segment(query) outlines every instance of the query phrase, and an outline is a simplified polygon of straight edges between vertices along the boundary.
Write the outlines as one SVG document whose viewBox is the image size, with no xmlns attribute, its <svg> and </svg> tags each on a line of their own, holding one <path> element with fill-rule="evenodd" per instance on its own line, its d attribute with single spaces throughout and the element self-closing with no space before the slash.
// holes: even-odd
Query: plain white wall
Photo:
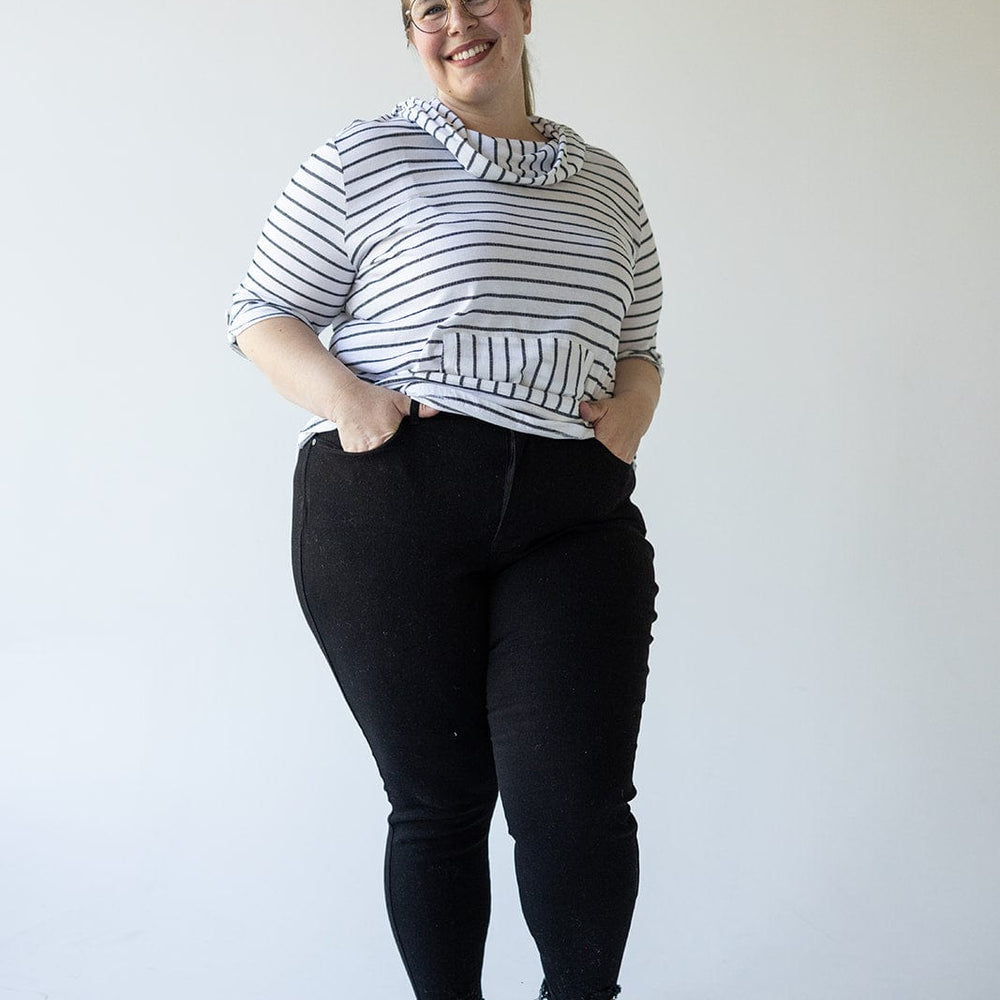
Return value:
<svg viewBox="0 0 1000 1000">
<path fill-rule="evenodd" d="M 667 284 L 660 343 L 668 366 L 662 408 L 641 453 L 639 496 L 659 558 L 660 612 L 636 778 L 644 879 L 622 977 L 627 1000 L 994 1000 L 1000 993 L 1000 677 L 1000 469 L 998 463 L 1000 348 L 1000 8 L 995 0 L 711 0 L 659 3 L 537 0 L 534 47 L 540 111 L 616 152 L 636 175 L 655 226 Z M 343 996 L 396 1000 L 410 994 L 383 912 L 381 870 L 386 808 L 376 769 L 298 610 L 287 561 L 294 437 L 303 416 L 225 346 L 224 313 L 268 209 L 299 160 L 351 118 L 375 115 L 428 86 L 402 39 L 395 2 L 343 5 L 332 2 L 40 0 L 6 13 L 0 45 L 4 193 L 0 652 L 0 995 L 7 1000 L 307 1000 Z M 494 829 L 495 904 L 484 987 L 489 1000 L 530 1000 L 541 975 L 517 906 L 508 839 L 499 811 Z"/>
</svg>

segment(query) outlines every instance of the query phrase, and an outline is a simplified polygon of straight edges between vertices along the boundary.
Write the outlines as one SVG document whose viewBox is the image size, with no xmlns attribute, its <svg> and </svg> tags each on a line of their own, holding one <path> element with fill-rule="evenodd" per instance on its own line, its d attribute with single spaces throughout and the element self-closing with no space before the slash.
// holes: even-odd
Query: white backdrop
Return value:
<svg viewBox="0 0 1000 1000">
<path fill-rule="evenodd" d="M 621 980 L 628 1000 L 988 1000 L 1000 996 L 1000 677 L 1000 398 L 1000 8 L 995 0 L 634 0 L 537 0 L 533 39 L 540 112 L 619 154 L 639 182 L 658 238 L 667 286 L 660 342 L 668 368 L 658 420 L 641 450 L 638 494 L 658 556 L 660 611 L 636 774 L 643 882 Z M 0 44 L 4 204 L 0 611 L 0 1000 L 396 1000 L 411 995 L 383 911 L 381 866 L 387 808 L 376 768 L 296 605 L 288 559 L 291 477 L 301 413 L 225 345 L 224 313 L 268 209 L 299 160 L 352 118 L 376 115 L 429 87 L 403 41 L 395 2 L 37 0 L 5 14 Z M 495 903 L 484 986 L 488 1000 L 531 1000 L 541 972 L 516 902 L 509 842 L 500 812 L 494 827 Z"/>
</svg>

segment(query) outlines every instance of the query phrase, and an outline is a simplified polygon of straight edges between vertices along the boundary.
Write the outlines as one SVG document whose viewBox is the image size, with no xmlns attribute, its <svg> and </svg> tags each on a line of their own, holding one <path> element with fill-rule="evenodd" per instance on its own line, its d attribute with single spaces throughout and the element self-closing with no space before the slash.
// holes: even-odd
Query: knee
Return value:
<svg viewBox="0 0 1000 1000">
<path fill-rule="evenodd" d="M 591 801 L 571 801 L 564 797 L 557 803 L 550 804 L 548 808 L 521 810 L 509 807 L 505 797 L 504 806 L 510 834 L 519 845 L 538 847 L 569 857 L 585 856 L 605 848 L 610 842 L 633 839 L 637 832 L 637 823 L 627 800 L 598 803 Z"/>
<path fill-rule="evenodd" d="M 397 828 L 408 826 L 442 834 L 452 833 L 459 837 L 481 835 L 489 830 L 498 795 L 496 777 L 486 775 L 476 782 L 459 783 L 454 780 L 443 781 L 411 780 L 394 786 L 386 785 L 386 791 L 391 807 L 388 823 Z"/>
</svg>

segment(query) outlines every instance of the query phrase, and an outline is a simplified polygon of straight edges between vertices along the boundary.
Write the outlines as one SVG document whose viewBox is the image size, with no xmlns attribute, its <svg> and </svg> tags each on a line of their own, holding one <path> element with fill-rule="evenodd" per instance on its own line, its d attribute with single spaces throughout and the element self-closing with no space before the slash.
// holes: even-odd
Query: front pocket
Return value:
<svg viewBox="0 0 1000 1000">
<path fill-rule="evenodd" d="M 634 472 L 634 465 L 623 460 L 614 453 L 595 436 L 591 439 L 595 448 L 608 460 L 621 469 Z"/>
<path fill-rule="evenodd" d="M 380 453 L 384 451 L 398 441 L 404 427 L 409 421 L 404 417 L 396 429 L 390 437 L 374 448 L 358 452 L 349 452 L 344 450 L 340 440 L 339 431 L 335 429 L 316 433 L 313 438 L 319 445 L 334 453 L 349 459 L 360 459 Z"/>
<path fill-rule="evenodd" d="M 594 352 L 574 338 L 554 335 L 511 335 L 445 330 L 441 334 L 442 354 L 441 359 L 442 371 L 459 385 L 531 403 L 556 412 L 575 417 L 592 367 Z"/>
</svg>

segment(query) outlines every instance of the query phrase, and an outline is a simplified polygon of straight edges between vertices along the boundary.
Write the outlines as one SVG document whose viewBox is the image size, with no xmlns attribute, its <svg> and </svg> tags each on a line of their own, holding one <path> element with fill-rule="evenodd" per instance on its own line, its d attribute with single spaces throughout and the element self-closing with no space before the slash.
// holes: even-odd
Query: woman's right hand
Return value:
<svg viewBox="0 0 1000 1000">
<path fill-rule="evenodd" d="M 410 412 L 411 399 L 404 394 L 357 379 L 355 383 L 343 392 L 332 418 L 337 426 L 341 446 L 345 452 L 364 452 L 378 447 L 390 439 L 397 431 L 401 422 Z M 421 402 L 418 415 L 422 418 L 436 415 L 439 411 Z"/>
<path fill-rule="evenodd" d="M 239 349 L 264 373 L 283 396 L 312 413 L 331 419 L 337 424 L 343 450 L 362 453 L 384 444 L 398 429 L 401 421 L 410 411 L 410 398 L 399 392 L 374 385 L 361 379 L 323 345 L 313 330 L 302 321 L 291 315 L 263 319 L 237 335 Z M 421 403 L 418 415 L 429 418 L 440 411 Z"/>
</svg>

